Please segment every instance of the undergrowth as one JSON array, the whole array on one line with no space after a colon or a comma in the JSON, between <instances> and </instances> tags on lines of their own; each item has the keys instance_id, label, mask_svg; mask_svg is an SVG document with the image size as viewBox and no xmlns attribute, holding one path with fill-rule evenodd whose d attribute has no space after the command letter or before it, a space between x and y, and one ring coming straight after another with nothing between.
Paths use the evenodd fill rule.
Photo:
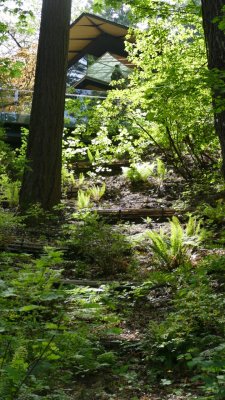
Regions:
<instances>
[{"instance_id":1,"label":"undergrowth","mask_svg":"<svg viewBox=\"0 0 225 400\"><path fill-rule=\"evenodd\" d=\"M192 217L190 217L184 229L178 218L174 216L170 222L170 233L166 232L165 230L161 229L159 233L155 231L148 231L147 234L150 240L150 247L153 252L153 257L155 262L160 269L173 269L182 265L186 263L190 257L191 251L199 245L203 238L203 231L201 228L201 222Z\"/></svg>"},{"instance_id":2,"label":"undergrowth","mask_svg":"<svg viewBox=\"0 0 225 400\"><path fill-rule=\"evenodd\" d=\"M70 225L65 227L66 231L69 236L66 240L69 258L75 260L77 273L83 276L91 276L104 277L114 276L119 273L123 274L129 273L131 271L134 261L132 246L128 239L115 228L98 218L98 216L87 213L84 217L83 221L79 224Z\"/></svg>"},{"instance_id":3,"label":"undergrowth","mask_svg":"<svg viewBox=\"0 0 225 400\"><path fill-rule=\"evenodd\" d=\"M195 386L199 393L198 399L210 399L223 400L225 393L225 377L224 373L225 323L224 313L225 309L224 290L225 256L211 256L200 262L198 266L193 266L189 263L182 264L175 270L169 273L165 270L151 273L147 282L135 290L135 295L137 299L148 296L153 288L159 286L169 289L170 297L168 307L160 317L150 321L143 343L143 351L148 368L147 374L152 384L159 383L162 387L166 385L173 393L173 387L177 380L181 382L185 379L189 386Z\"/></svg>"},{"instance_id":4,"label":"undergrowth","mask_svg":"<svg viewBox=\"0 0 225 400\"><path fill-rule=\"evenodd\" d=\"M101 290L84 289L66 290L60 283L61 272L59 268L53 268L62 263L62 253L49 247L40 258L34 259L29 256L19 256L8 253L1 253L0 294L1 322L0 327L0 398L5 400L58 399L71 399L64 390L71 380L76 381L77 377L82 376L102 370L106 371L113 366L116 356L112 351L106 351L100 343L99 336L95 333L96 326L101 327L101 333L107 335L118 323L118 319L110 312L106 313L106 309L101 303Z\"/></svg>"}]
</instances>

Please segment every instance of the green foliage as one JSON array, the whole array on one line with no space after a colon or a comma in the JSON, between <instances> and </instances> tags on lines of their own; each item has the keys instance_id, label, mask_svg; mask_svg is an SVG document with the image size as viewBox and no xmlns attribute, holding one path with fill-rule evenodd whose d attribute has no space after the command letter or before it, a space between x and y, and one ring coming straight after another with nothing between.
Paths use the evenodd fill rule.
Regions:
<instances>
[{"instance_id":1,"label":"green foliage","mask_svg":"<svg viewBox=\"0 0 225 400\"><path fill-rule=\"evenodd\" d=\"M165 180L167 173L167 169L165 163L159 158L157 158L156 163L157 161L156 171L156 175L158 179L162 182Z\"/></svg>"},{"instance_id":2,"label":"green foliage","mask_svg":"<svg viewBox=\"0 0 225 400\"><path fill-rule=\"evenodd\" d=\"M89 188L88 193L89 193L91 198L96 202L99 202L104 195L106 190L106 184L104 183L103 182L102 186L98 186L94 185L93 187Z\"/></svg>"},{"instance_id":3,"label":"green foliage","mask_svg":"<svg viewBox=\"0 0 225 400\"><path fill-rule=\"evenodd\" d=\"M217 346L206 350L202 352L198 355L188 362L188 366L192 369L199 371L199 376L197 373L193 380L196 381L200 379L202 382L202 388L205 393L206 397L203 398L207 400L213 399L218 400L223 400L225 395L225 375L224 371L225 341Z\"/></svg>"},{"instance_id":4,"label":"green foliage","mask_svg":"<svg viewBox=\"0 0 225 400\"><path fill-rule=\"evenodd\" d=\"M11 162L11 166L13 169L12 173L15 175L17 179L21 181L23 176L24 168L27 167L26 153L27 147L27 143L29 132L29 130L25 128L21 128L21 143L20 147L15 150L15 155L12 164L12 160Z\"/></svg>"},{"instance_id":5,"label":"green foliage","mask_svg":"<svg viewBox=\"0 0 225 400\"><path fill-rule=\"evenodd\" d=\"M209 204L205 203L204 203L200 205L202 206L198 207L198 211L201 216L206 217L209 222L213 224L215 223L218 224L223 224L225 221L225 204L223 199L221 199L217 201L214 207Z\"/></svg>"},{"instance_id":6,"label":"green foliage","mask_svg":"<svg viewBox=\"0 0 225 400\"><path fill-rule=\"evenodd\" d=\"M189 179L201 170L208 164L217 164L218 139L215 135L213 123L213 114L210 89L213 80L215 85L223 87L223 78L215 74L208 74L205 52L205 46L201 20L197 6L183 1L179 4L169 4L159 1L150 1L147 6L143 1L138 0L134 2L126 1L134 12L134 19L138 16L143 19L147 26L145 30L133 29L128 36L135 35L135 41L127 42L127 49L129 53L129 59L136 67L130 77L129 82L124 89L111 90L106 100L96 108L93 118L89 121L87 129L90 135L96 134L105 140L92 139L89 149L92 155L98 150L98 158L131 158L135 162L139 162L143 154L148 154L150 145L156 147L158 154L184 178ZM161 177L165 178L165 171L159 166ZM186 13L189 8L195 10ZM112 4L122 5L116 1ZM160 14L160 18L155 16Z\"/></svg>"},{"instance_id":7,"label":"green foliage","mask_svg":"<svg viewBox=\"0 0 225 400\"><path fill-rule=\"evenodd\" d=\"M78 182L77 183L78 187L83 185L85 181L85 177L83 173L80 173L78 178Z\"/></svg>"},{"instance_id":8,"label":"green foliage","mask_svg":"<svg viewBox=\"0 0 225 400\"><path fill-rule=\"evenodd\" d=\"M149 177L153 175L155 166L155 162L151 164L146 162L147 163L142 163L134 164L130 167L123 167L123 172L124 176L132 182L134 183L139 182L147 182Z\"/></svg>"},{"instance_id":9,"label":"green foliage","mask_svg":"<svg viewBox=\"0 0 225 400\"><path fill-rule=\"evenodd\" d=\"M148 182L152 184L153 185L162 185L166 177L167 173L167 169L164 162L159 158L157 158L156 161L151 163L147 162L137 163L132 164L131 167L123 167L123 174L127 180L128 180L132 183L135 184L143 182ZM150 179L149 178L151 178L151 182Z\"/></svg>"},{"instance_id":10,"label":"green foliage","mask_svg":"<svg viewBox=\"0 0 225 400\"><path fill-rule=\"evenodd\" d=\"M0 199L7 202L9 206L9 207L13 207L18 206L19 200L19 192L21 184L20 181L11 181L7 175L2 175L0 179L0 190L2 194L0 195Z\"/></svg>"},{"instance_id":11,"label":"green foliage","mask_svg":"<svg viewBox=\"0 0 225 400\"><path fill-rule=\"evenodd\" d=\"M60 273L56 271L51 270L50 266L61 261L61 253L47 248L47 252L42 258L29 262L23 264L19 266L19 273L9 266L5 265L1 272L1 288L0 292L1 314L1 351L0 355L1 361L1 378L0 389L1 397L8 400L20 398L19 393L23 385L29 381L39 363L50 360L53 349L53 331L50 332L46 326L46 319L54 325L53 330L57 330L65 317L57 314L57 302L63 298L63 293L59 290L53 289L53 284L58 281ZM49 313L50 309L53 314L51 320Z\"/></svg>"},{"instance_id":12,"label":"green foliage","mask_svg":"<svg viewBox=\"0 0 225 400\"><path fill-rule=\"evenodd\" d=\"M82 143L78 144L79 140L77 142L76 138L70 136L63 139L62 162L62 188L63 192L67 193L67 191L79 187L81 187L84 182L85 178L83 173L79 174L78 180L75 178L73 164L76 152L80 150L83 151L83 156L86 152L86 148L82 149ZM78 148L81 147L80 149Z\"/></svg>"},{"instance_id":13,"label":"green foliage","mask_svg":"<svg viewBox=\"0 0 225 400\"><path fill-rule=\"evenodd\" d=\"M94 162L94 157L91 151L90 150L89 148L87 151L88 158L91 164L92 163Z\"/></svg>"},{"instance_id":14,"label":"green foliage","mask_svg":"<svg viewBox=\"0 0 225 400\"><path fill-rule=\"evenodd\" d=\"M0 165L0 169L1 175L4 174L6 174L11 167L13 163L13 161L15 154L8 144L5 143L5 133L2 127L0 129L0 161L1 161Z\"/></svg>"},{"instance_id":15,"label":"green foliage","mask_svg":"<svg viewBox=\"0 0 225 400\"><path fill-rule=\"evenodd\" d=\"M183 265L173 272L162 272L158 275L153 273L148 283L136 290L136 296L145 295L156 285L167 285L170 289L170 294L169 306L166 310L163 318L150 322L145 344L146 357L147 357L152 375L158 379L177 379L178 374L189 376L191 371L192 380L198 382L204 396L199 398L223 400L224 396L224 341L225 337L224 324L224 293L216 290L213 284L215 279L224 281L224 256L212 256L207 258L194 268L187 264Z\"/></svg>"},{"instance_id":16,"label":"green foliage","mask_svg":"<svg viewBox=\"0 0 225 400\"><path fill-rule=\"evenodd\" d=\"M83 125L77 127L77 133L70 136L66 135L67 136L63 138L63 152L62 150L63 165L68 169L70 169L72 163L75 161L82 159L86 157L87 148L87 144L83 141L81 136L82 134L81 130L82 132Z\"/></svg>"},{"instance_id":17,"label":"green foliage","mask_svg":"<svg viewBox=\"0 0 225 400\"><path fill-rule=\"evenodd\" d=\"M4 210L0 208L0 246L5 246L17 233L19 231L24 228L23 227L23 219L21 216L17 216L12 213L12 212Z\"/></svg>"},{"instance_id":18,"label":"green foliage","mask_svg":"<svg viewBox=\"0 0 225 400\"><path fill-rule=\"evenodd\" d=\"M73 170L65 164L64 164L62 168L62 190L65 195L66 195L71 191L75 191L77 188L81 190L82 193L82 187L85 187L85 177L83 173L80 173L78 177L79 178L76 178Z\"/></svg>"},{"instance_id":19,"label":"green foliage","mask_svg":"<svg viewBox=\"0 0 225 400\"><path fill-rule=\"evenodd\" d=\"M205 225L207 228L206 236L207 244L210 246L223 246L225 242L225 237L223 228L225 221L224 215L225 211L225 206L224 199L222 198L215 201L211 204L203 202L197 207L196 214L200 216L204 221Z\"/></svg>"},{"instance_id":20,"label":"green foliage","mask_svg":"<svg viewBox=\"0 0 225 400\"><path fill-rule=\"evenodd\" d=\"M0 260L2 268L0 274L0 304L1 312L0 335L0 397L5 400L20 400L37 398L56 399L68 399L62 388L70 379L82 375L112 368L116 358L113 352L105 350L99 343L99 339L95 333L95 327L102 324L102 330L107 336L107 330L117 324L118 320L108 311L105 316L106 310L102 303L103 289L80 288L66 291L60 284L61 270L57 268L62 262L62 253L51 248L46 248L46 253L39 258L33 259L27 255L20 258L18 255L13 256L7 253L2 253ZM84 320L88 318L88 324Z\"/></svg>"},{"instance_id":21,"label":"green foliage","mask_svg":"<svg viewBox=\"0 0 225 400\"><path fill-rule=\"evenodd\" d=\"M65 191L66 192L68 188L72 189L72 188L76 187L76 182L73 171L71 171L68 169L67 169L66 165L63 165L61 174L62 178L62 185L63 191Z\"/></svg>"},{"instance_id":22,"label":"green foliage","mask_svg":"<svg viewBox=\"0 0 225 400\"><path fill-rule=\"evenodd\" d=\"M76 257L78 270L80 270L81 275L95 274L97 276L113 276L117 273L123 273L127 272L131 258L132 249L130 244L126 237L121 234L114 228L99 219L95 216L87 215L84 220L84 225L74 225L68 229L70 229L70 237L66 241L69 247L70 257Z\"/></svg>"},{"instance_id":23,"label":"green foliage","mask_svg":"<svg viewBox=\"0 0 225 400\"><path fill-rule=\"evenodd\" d=\"M0 131L0 159L1 163L0 170L0 200L8 202L9 207L14 207L18 205L19 199L19 192L24 169L26 165L26 153L27 139L28 131L24 128L22 135L22 143L20 149L13 149L5 143L4 138L4 131Z\"/></svg>"},{"instance_id":24,"label":"green foliage","mask_svg":"<svg viewBox=\"0 0 225 400\"><path fill-rule=\"evenodd\" d=\"M2 58L0 61L0 77L2 83L3 81L6 85L11 79L21 76L23 65L24 67L24 63L20 61L15 61L10 58Z\"/></svg>"},{"instance_id":25,"label":"green foliage","mask_svg":"<svg viewBox=\"0 0 225 400\"><path fill-rule=\"evenodd\" d=\"M34 15L32 11L26 7L24 7L24 0L15 0L12 2L6 2L5 0L1 0L2 11L3 15L3 20L0 24L0 44L6 47L11 48L12 44L10 40L12 40L11 33L16 34L24 35L26 38L26 45L30 33L32 34L30 24L33 19ZM1 56L0 65L0 75L1 85L12 86L12 79L16 77L21 77L24 65L24 60L22 60L17 56L15 57L14 51L12 54L8 51L8 56L4 54L5 52L4 49ZM20 37L19 41L23 42Z\"/></svg>"},{"instance_id":26,"label":"green foliage","mask_svg":"<svg viewBox=\"0 0 225 400\"><path fill-rule=\"evenodd\" d=\"M162 230L158 233L154 231L148 231L147 235L151 240L150 247L153 252L153 256L155 261L160 268L169 269L167 270L173 269L185 264L189 260L190 251L194 248L202 241L201 233L202 235L200 222L199 222L194 218L190 216L185 228L185 230L182 226L177 217L174 216L170 222L170 234L169 234Z\"/></svg>"},{"instance_id":27,"label":"green foliage","mask_svg":"<svg viewBox=\"0 0 225 400\"><path fill-rule=\"evenodd\" d=\"M77 204L76 202L78 210L86 209L91 207L90 198L91 196L89 192L86 192L80 189L78 191Z\"/></svg>"},{"instance_id":28,"label":"green foliage","mask_svg":"<svg viewBox=\"0 0 225 400\"><path fill-rule=\"evenodd\" d=\"M203 231L197 219L190 217L184 227L174 216L168 230L150 231L148 235L155 268L149 274L149 280L137 287L115 288L114 293L106 284L98 288L78 287L67 290L62 286L60 266L63 262L62 252L50 248L41 256L34 258L28 255L1 253L0 258L0 398L6 400L70 400L79 393L69 395L62 387L74 387L76 382L96 373L100 375L110 370L124 378L131 386L137 383L137 377L147 374L148 384L157 378L157 386L167 386L185 376L185 382L196 381L201 398L221 400L225 397L225 372L224 304L225 256L214 256L192 266L190 254L202 241ZM67 99L66 106L68 115L76 120L76 128L72 134L65 132L63 156L63 191L78 188L77 208L81 211L77 222L65 227L65 240L59 244L69 246L65 256L75 264L73 273L79 278L105 277L109 282L111 277L129 277L133 251L128 239L115 228L87 213L91 200L99 202L106 190L105 184L88 188L82 174L77 180L73 173L73 161L89 159L93 167L118 159L128 159L132 166L123 173L132 183L150 181L161 186L168 175L167 166L171 166L185 179L191 178L208 164L217 165L218 141L214 132L210 86L224 90L224 77L216 71L207 72L203 34L198 10L193 1L168 2L157 0L126 0L135 19L140 18L147 22L145 30L129 32L137 38L126 45L129 53L129 60L135 67L124 89L112 89L104 102ZM124 366L113 351L105 350L100 339L121 332L119 319L111 310L119 309L122 316L130 314L130 323L138 327L139 320L134 322L135 312L142 313L142 308L138 308L138 301L142 301L144 319L149 318L149 325L145 331L145 340L127 344L134 366L136 357L140 357L140 376L133 366L130 370L126 345L119 347L126 359ZM13 207L17 204L20 182L26 162L25 158L26 142L25 138L21 150L13 150L0 140L1 199ZM4 247L15 233L19 236L23 219L0 209L0 245ZM224 225L224 203L221 199L215 206L203 205L201 215L218 230ZM1 81L18 75L21 65L5 59L0 67ZM36 203L24 217L33 222L58 219L58 215L45 214ZM155 310L153 305L161 298L153 295L155 289L163 292L164 304ZM140 163L152 151L157 154L156 163ZM104 0L110 6L122 5L118 0ZM216 103L217 111L223 110L224 104L220 100ZM221 29L225 26L223 17L217 20ZM140 398L139 394L129 396L130 391L123 398ZM0 24L1 33L5 36L6 26ZM80 398L92 398L92 395L81 394ZM145 301L150 316L144 314ZM104 1L96 0L97 7L101 7ZM94 387L93 398L98 396ZM107 393L105 397L116 397ZM211 173L207 171L207 180Z\"/></svg>"}]
</instances>

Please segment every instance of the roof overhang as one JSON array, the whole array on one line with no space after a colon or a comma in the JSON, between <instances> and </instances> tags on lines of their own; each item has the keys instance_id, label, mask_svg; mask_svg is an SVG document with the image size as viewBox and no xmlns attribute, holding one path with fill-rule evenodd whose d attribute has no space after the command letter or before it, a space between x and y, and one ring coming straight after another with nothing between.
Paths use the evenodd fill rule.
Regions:
<instances>
[{"instance_id":1,"label":"roof overhang","mask_svg":"<svg viewBox=\"0 0 225 400\"><path fill-rule=\"evenodd\" d=\"M103 81L86 76L83 78L74 85L75 88L78 89L94 90L98 91L107 90L109 89L109 84Z\"/></svg>"},{"instance_id":2,"label":"roof overhang","mask_svg":"<svg viewBox=\"0 0 225 400\"><path fill-rule=\"evenodd\" d=\"M99 57L107 51L123 57L127 57L127 53L125 50L124 41L129 28L125 26L88 13L83 13L71 24L70 32L68 58L69 66L70 66L86 55L89 54Z\"/></svg>"}]
</instances>

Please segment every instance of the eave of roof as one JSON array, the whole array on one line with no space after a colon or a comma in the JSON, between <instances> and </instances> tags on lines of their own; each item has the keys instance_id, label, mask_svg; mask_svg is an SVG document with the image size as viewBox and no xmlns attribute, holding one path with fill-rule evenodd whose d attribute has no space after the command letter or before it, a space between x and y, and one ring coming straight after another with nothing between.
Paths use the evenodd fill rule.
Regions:
<instances>
[{"instance_id":1,"label":"eave of roof","mask_svg":"<svg viewBox=\"0 0 225 400\"><path fill-rule=\"evenodd\" d=\"M96 90L98 91L103 89L108 90L109 88L109 84L105 82L98 79L93 78L86 76L85 76L74 85L75 88L78 89Z\"/></svg>"},{"instance_id":2,"label":"eave of roof","mask_svg":"<svg viewBox=\"0 0 225 400\"><path fill-rule=\"evenodd\" d=\"M70 25L70 31L69 48L68 57L69 65L77 61L85 55L90 54L96 55L98 57L108 50L122 56L126 56L126 52L124 48L124 40L129 28L125 26L112 21L109 21L101 17L88 13L83 13Z\"/></svg>"}]
</instances>

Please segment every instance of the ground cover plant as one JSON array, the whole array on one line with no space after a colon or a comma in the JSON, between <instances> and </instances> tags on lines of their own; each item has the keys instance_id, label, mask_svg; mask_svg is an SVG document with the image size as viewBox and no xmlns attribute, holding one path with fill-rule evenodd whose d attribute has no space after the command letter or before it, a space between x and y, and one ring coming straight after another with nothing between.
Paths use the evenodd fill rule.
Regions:
<instances>
[{"instance_id":1,"label":"ground cover plant","mask_svg":"<svg viewBox=\"0 0 225 400\"><path fill-rule=\"evenodd\" d=\"M68 247L69 259L76 259L78 274L85 276L92 275L94 274L97 277L114 277L119 274L125 274L131 270L135 262L132 258L132 246L127 237L122 234L115 228L100 220L96 214L86 213L83 218L83 224L66 227L67 234L69 228L69 236L66 240Z\"/></svg>"},{"instance_id":2,"label":"ground cover plant","mask_svg":"<svg viewBox=\"0 0 225 400\"><path fill-rule=\"evenodd\" d=\"M77 122L74 129L67 128L64 133L62 155L62 201L57 207L44 209L38 201L26 210L19 208L21 180L30 160L26 160L27 132L22 135L22 145L17 149L7 144L3 129L0 139L0 397L4 400L220 400L225 399L225 332L224 309L225 305L224 186L220 171L221 166L220 145L214 127L213 116L224 112L224 76L217 69L208 72L205 43L198 1L181 1L177 2L124 0L123 13L132 20L133 27L129 33L126 47L132 71L128 79L112 83L106 99L71 99L75 89L70 88L71 98L66 101L67 125L72 117ZM121 18L121 12L111 9L122 2L106 0L94 2L98 10L107 5L106 15ZM2 81L14 71L5 71L9 62L4 61L0 74ZM213 21L224 30L223 14L220 18ZM7 33L3 23L0 30L3 35ZM14 0L18 7L22 5L21 1ZM39 161L44 165L44 155Z\"/></svg>"},{"instance_id":3,"label":"ground cover plant","mask_svg":"<svg viewBox=\"0 0 225 400\"><path fill-rule=\"evenodd\" d=\"M168 380L167 385L172 384L173 380L183 374L189 377L193 382L197 382L201 395L197 398L212 399L222 399L224 396L224 385L223 372L224 368L223 357L224 335L224 290L215 290L213 283L215 269L212 273L212 268L220 263L221 267L220 271L223 270L223 257L219 257L213 256L203 261L198 267L194 269L187 265L180 268L170 276L170 283L173 288L173 296L171 302L171 308L164 321L150 322L148 335L146 339L151 351L146 353L151 366L155 372L157 379L164 381ZM161 275L160 279L163 280Z\"/></svg>"},{"instance_id":4,"label":"ground cover plant","mask_svg":"<svg viewBox=\"0 0 225 400\"><path fill-rule=\"evenodd\" d=\"M0 390L1 398L7 399L51 399L60 398L71 399L64 391L64 385L77 376L96 372L109 367L114 363L116 357L113 352L105 351L95 332L94 326L101 325L104 318L104 325L102 329L107 335L107 330L113 329L117 322L117 318L109 314L104 316L105 312L100 300L101 291L94 291L90 289L81 289L66 290L59 283L61 271L51 267L62 262L62 253L49 248L41 258L34 260L29 256L6 253L1 253L1 291L0 295L1 307L1 351L0 355L1 363L1 379ZM86 317L89 321L89 326L85 322Z\"/></svg>"}]
</instances>

